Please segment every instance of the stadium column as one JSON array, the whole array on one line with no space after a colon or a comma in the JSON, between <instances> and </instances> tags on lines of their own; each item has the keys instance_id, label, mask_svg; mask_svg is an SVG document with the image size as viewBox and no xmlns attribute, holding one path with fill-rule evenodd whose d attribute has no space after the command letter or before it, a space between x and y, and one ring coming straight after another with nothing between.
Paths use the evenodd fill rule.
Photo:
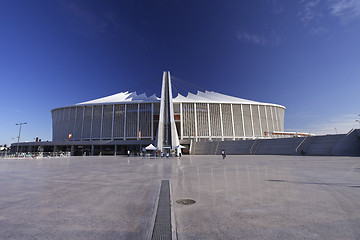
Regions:
<instances>
[{"instance_id":1,"label":"stadium column","mask_svg":"<svg viewBox=\"0 0 360 240\"><path fill-rule=\"evenodd\" d=\"M255 137L254 126L253 120L252 109L252 105L251 104L249 105L250 109L250 115L251 119L252 133L252 137L254 138Z\"/></svg>"},{"instance_id":2,"label":"stadium column","mask_svg":"<svg viewBox=\"0 0 360 240\"><path fill-rule=\"evenodd\" d=\"M94 104L92 107L91 120L90 135L90 140L92 140L92 134L93 126L93 122L94 108Z\"/></svg>"},{"instance_id":3,"label":"stadium column","mask_svg":"<svg viewBox=\"0 0 360 240\"><path fill-rule=\"evenodd\" d=\"M114 140L114 133L113 135L114 131L114 120L115 110L115 106L113 103L112 121L111 134L111 140ZM115 146L116 148L116 145Z\"/></svg>"},{"instance_id":4,"label":"stadium column","mask_svg":"<svg viewBox=\"0 0 360 240\"><path fill-rule=\"evenodd\" d=\"M77 132L76 127L77 115L78 107L75 107L75 117L74 124L73 133L71 134L75 135L75 137L78 138L78 136L76 136L77 134L73 134Z\"/></svg>"},{"instance_id":5,"label":"stadium column","mask_svg":"<svg viewBox=\"0 0 360 240\"><path fill-rule=\"evenodd\" d=\"M127 104L125 104L124 113L124 126L123 127L124 131L123 135L124 133L123 138L124 141L126 138L126 119L127 115L126 117L127 108Z\"/></svg>"},{"instance_id":6,"label":"stadium column","mask_svg":"<svg viewBox=\"0 0 360 240\"><path fill-rule=\"evenodd\" d=\"M282 109L278 107L278 111L279 123L279 131L283 131L282 124Z\"/></svg>"},{"instance_id":7,"label":"stadium column","mask_svg":"<svg viewBox=\"0 0 360 240\"><path fill-rule=\"evenodd\" d=\"M233 108L233 104L229 105L231 106L231 113L232 127L233 136L233 140L235 140L235 128L234 123Z\"/></svg>"},{"instance_id":8,"label":"stadium column","mask_svg":"<svg viewBox=\"0 0 360 240\"><path fill-rule=\"evenodd\" d=\"M71 108L68 108L68 113L67 128L67 134L66 132L67 136L69 134L70 126L71 112Z\"/></svg>"},{"instance_id":9,"label":"stadium column","mask_svg":"<svg viewBox=\"0 0 360 240\"><path fill-rule=\"evenodd\" d=\"M81 134L80 139L83 140L83 133L84 127L85 113L85 106L83 106L83 114L82 119Z\"/></svg>"},{"instance_id":10,"label":"stadium column","mask_svg":"<svg viewBox=\"0 0 360 240\"><path fill-rule=\"evenodd\" d=\"M100 140L102 140L102 136L103 122L104 107L104 105L102 105L101 116L100 132Z\"/></svg>"},{"instance_id":11,"label":"stadium column","mask_svg":"<svg viewBox=\"0 0 360 240\"><path fill-rule=\"evenodd\" d=\"M223 126L222 111L222 104L221 103L219 104L220 108L219 106L220 112L220 119L221 133L221 138L223 142L224 140L224 135Z\"/></svg>"},{"instance_id":12,"label":"stadium column","mask_svg":"<svg viewBox=\"0 0 360 240\"><path fill-rule=\"evenodd\" d=\"M275 116L276 120L276 131L279 131L278 116L278 112L276 107L274 107Z\"/></svg>"},{"instance_id":13,"label":"stadium column","mask_svg":"<svg viewBox=\"0 0 360 240\"><path fill-rule=\"evenodd\" d=\"M285 109L281 108L281 131L284 131L284 121L285 113Z\"/></svg>"},{"instance_id":14,"label":"stadium column","mask_svg":"<svg viewBox=\"0 0 360 240\"><path fill-rule=\"evenodd\" d=\"M241 109L242 122L243 134L244 139L246 135L245 130L245 123L243 111L243 105L242 104L240 105Z\"/></svg>"},{"instance_id":15,"label":"stadium column","mask_svg":"<svg viewBox=\"0 0 360 240\"><path fill-rule=\"evenodd\" d=\"M269 130L268 117L267 110L267 106L264 105L265 119L267 127L267 133Z\"/></svg>"},{"instance_id":16,"label":"stadium column","mask_svg":"<svg viewBox=\"0 0 360 240\"><path fill-rule=\"evenodd\" d=\"M198 139L198 135L197 122L197 114L196 107L196 103L194 103L194 117L195 131L195 140L197 143Z\"/></svg>"},{"instance_id":17,"label":"stadium column","mask_svg":"<svg viewBox=\"0 0 360 240\"><path fill-rule=\"evenodd\" d=\"M259 119L260 131L260 135L263 135L263 129L262 131L263 127L262 129L261 117L260 110L260 105L256 105L258 106L258 113Z\"/></svg>"},{"instance_id":18,"label":"stadium column","mask_svg":"<svg viewBox=\"0 0 360 240\"><path fill-rule=\"evenodd\" d=\"M275 131L274 118L272 108L273 108L271 105L270 109L272 122L273 128L272 127L273 131Z\"/></svg>"},{"instance_id":19,"label":"stadium column","mask_svg":"<svg viewBox=\"0 0 360 240\"><path fill-rule=\"evenodd\" d=\"M180 103L180 125L181 131L180 129L181 133L181 139L183 139L183 112L182 103Z\"/></svg>"},{"instance_id":20,"label":"stadium column","mask_svg":"<svg viewBox=\"0 0 360 240\"><path fill-rule=\"evenodd\" d=\"M209 138L211 141L212 137L211 130L211 126L210 121L211 123L210 118L210 114L209 103L207 103L207 107L208 121L209 134Z\"/></svg>"},{"instance_id":21,"label":"stadium column","mask_svg":"<svg viewBox=\"0 0 360 240\"><path fill-rule=\"evenodd\" d=\"M65 108L64 111L64 115L63 120L64 118L63 127L64 133L63 137L65 141L68 139L68 135L67 137L68 131L68 121L67 112L69 112L68 109Z\"/></svg>"},{"instance_id":22,"label":"stadium column","mask_svg":"<svg viewBox=\"0 0 360 240\"><path fill-rule=\"evenodd\" d=\"M151 139L152 141L154 137L153 136L154 119L154 103L151 103Z\"/></svg>"},{"instance_id":23,"label":"stadium column","mask_svg":"<svg viewBox=\"0 0 360 240\"><path fill-rule=\"evenodd\" d=\"M66 136L63 136L64 132L64 128L65 114L65 110L63 109L61 110L62 114L62 119L60 129L59 139L64 140L64 137Z\"/></svg>"},{"instance_id":24,"label":"stadium column","mask_svg":"<svg viewBox=\"0 0 360 240\"><path fill-rule=\"evenodd\" d=\"M139 122L139 117L140 113L139 115L140 109L140 105L138 102L137 106L138 104L137 109L137 140L141 140L140 139L141 136L138 136L142 133L140 133Z\"/></svg>"}]
</instances>

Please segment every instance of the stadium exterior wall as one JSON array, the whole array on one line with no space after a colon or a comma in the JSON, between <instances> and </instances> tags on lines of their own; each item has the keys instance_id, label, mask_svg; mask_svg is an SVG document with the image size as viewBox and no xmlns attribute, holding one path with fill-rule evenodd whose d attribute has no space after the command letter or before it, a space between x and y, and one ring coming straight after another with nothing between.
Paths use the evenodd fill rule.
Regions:
<instances>
[{"instance_id":1,"label":"stadium exterior wall","mask_svg":"<svg viewBox=\"0 0 360 240\"><path fill-rule=\"evenodd\" d=\"M53 136L53 141L68 141L71 133L71 141L116 140L155 140L159 118L160 106L159 100L152 102L133 102L109 104L100 104L78 105L60 108L52 110ZM257 138L262 138L266 136L265 132L280 131L284 131L284 117L285 107L280 105L263 103L255 104L215 103L199 102L174 102L174 115L177 131L180 139L193 139L226 140Z\"/></svg>"}]
</instances>

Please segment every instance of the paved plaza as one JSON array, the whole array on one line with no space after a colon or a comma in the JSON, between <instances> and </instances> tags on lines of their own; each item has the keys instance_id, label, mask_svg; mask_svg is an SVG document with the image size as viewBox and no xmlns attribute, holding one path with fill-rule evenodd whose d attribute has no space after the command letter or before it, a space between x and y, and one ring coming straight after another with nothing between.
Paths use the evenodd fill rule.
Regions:
<instances>
[{"instance_id":1,"label":"paved plaza","mask_svg":"<svg viewBox=\"0 0 360 240\"><path fill-rule=\"evenodd\" d=\"M169 180L171 197L174 234L179 240L186 239L360 239L360 157L269 156L239 156L231 155L224 160L219 156L184 156L180 159L176 158L152 158L113 156L46 158L34 159L0 159L0 235L2 239L151 239L160 187L162 180ZM175 202L181 199L194 199L196 204L182 205Z\"/></svg>"}]
</instances>

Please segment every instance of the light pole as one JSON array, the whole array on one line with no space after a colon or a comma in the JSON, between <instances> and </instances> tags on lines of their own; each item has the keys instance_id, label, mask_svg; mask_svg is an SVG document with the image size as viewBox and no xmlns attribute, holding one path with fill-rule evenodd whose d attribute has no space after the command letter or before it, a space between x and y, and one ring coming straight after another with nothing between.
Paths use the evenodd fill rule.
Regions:
<instances>
[{"instance_id":1,"label":"light pole","mask_svg":"<svg viewBox=\"0 0 360 240\"><path fill-rule=\"evenodd\" d=\"M15 124L20 126L19 131L18 139L17 146L16 155L18 155L19 143L21 131L21 128L23 124L27 124L27 122L23 122Z\"/></svg>"}]
</instances>

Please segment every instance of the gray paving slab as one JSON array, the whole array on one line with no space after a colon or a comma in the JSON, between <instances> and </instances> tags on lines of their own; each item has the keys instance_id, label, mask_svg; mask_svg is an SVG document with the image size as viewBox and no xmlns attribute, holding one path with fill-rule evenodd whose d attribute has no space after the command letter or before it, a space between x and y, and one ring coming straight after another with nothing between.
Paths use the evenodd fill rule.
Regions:
<instances>
[{"instance_id":1,"label":"gray paving slab","mask_svg":"<svg viewBox=\"0 0 360 240\"><path fill-rule=\"evenodd\" d=\"M184 156L180 159L174 158L164 159L102 156L104 157L82 157L27 159L0 159L0 239L148 239L151 235L161 180L169 178L171 185L171 197L178 239L360 239L360 158L356 157L267 156L229 156L224 160L219 156ZM182 205L175 202L180 199L192 199L197 202L192 205Z\"/></svg>"}]
</instances>

